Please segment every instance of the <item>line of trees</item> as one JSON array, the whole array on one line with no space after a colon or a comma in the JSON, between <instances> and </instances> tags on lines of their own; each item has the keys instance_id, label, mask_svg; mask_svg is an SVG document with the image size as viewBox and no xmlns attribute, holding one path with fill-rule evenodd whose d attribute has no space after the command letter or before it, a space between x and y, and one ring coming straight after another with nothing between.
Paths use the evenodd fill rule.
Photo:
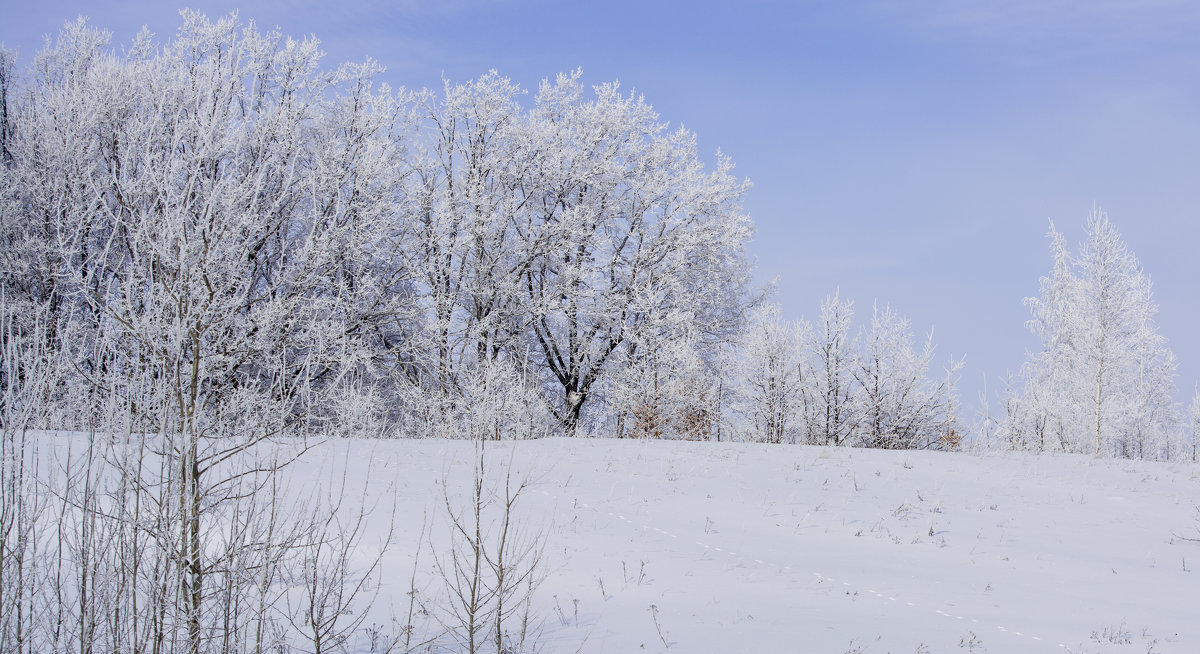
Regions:
<instances>
[{"instance_id":1,"label":"line of trees","mask_svg":"<svg viewBox=\"0 0 1200 654\"><path fill-rule=\"evenodd\" d=\"M192 434L179 451L203 469L204 442L248 444L280 432L451 434L472 386L495 366L517 373L540 404L537 433L700 438L756 437L767 441L881 447L929 447L958 443L954 382L961 361L930 377L932 342L914 350L908 324L888 307L875 309L870 328L852 334L853 304L828 297L816 322L786 325L752 293L746 247L753 227L739 204L748 187L719 152L711 170L698 157L694 134L667 128L645 101L610 84L585 89L579 70L542 83L526 109L523 89L495 72L436 91L393 90L375 81L382 68L372 61L323 70L318 44L185 11L179 33L163 45L144 32L120 55L110 52L107 34L77 20L35 58L27 75L18 75L10 52L0 54L0 294L14 310L16 334L32 333L35 317L47 348L68 360L45 427L87 428L114 396L137 406L141 430ZM1106 217L1097 211L1088 221L1088 241L1076 257L1052 229L1053 272L1043 282L1029 325L1044 343L1006 394L1000 440L1007 446L1153 458L1177 456L1185 421L1173 402L1175 362L1154 324L1150 283Z\"/></svg>"},{"instance_id":2,"label":"line of trees","mask_svg":"<svg viewBox=\"0 0 1200 654\"><path fill-rule=\"evenodd\" d=\"M961 445L956 416L957 376L964 361L951 359L937 378L929 375L934 353L931 331L920 349L915 349L909 321L887 307L875 306L869 327L853 332L854 303L835 294L824 299L815 326L802 319L793 323L782 319L777 306L764 304L753 315L738 345L734 367L735 409L745 417L750 433L768 442L856 446L889 449L955 449Z\"/></svg>"},{"instance_id":3,"label":"line of trees","mask_svg":"<svg viewBox=\"0 0 1200 654\"><path fill-rule=\"evenodd\" d=\"M875 309L870 328L852 335L853 304L829 297L815 323L784 324L751 293L745 248L753 227L739 205L748 185L719 153L711 170L700 161L692 133L667 129L647 103L609 83L587 90L578 71L543 82L526 109L521 88L495 72L436 91L393 90L375 81L381 68L372 61L323 70L318 45L185 11L179 33L163 45L144 32L120 55L110 52L107 34L80 21L68 25L21 77L10 53L0 53L0 294L14 310L16 334L39 332L48 350L66 358L65 379L48 397L55 427L86 428L114 396L136 407L140 430L189 434L179 453L203 470L204 442L249 444L282 432L445 434L469 401L467 390L495 365L517 373L544 408L538 420L558 433L718 439L752 433L764 440L881 447L929 447L956 443L954 379L961 361L929 378L933 344L914 350L907 322L887 307ZM1149 282L1102 213L1094 215L1082 254L1073 257L1052 231L1055 268L1031 303L1033 329L1045 342L1005 400L1005 445L1140 457L1168 457L1180 450L1181 412L1171 402L1175 363L1155 327Z\"/></svg>"},{"instance_id":4,"label":"line of trees","mask_svg":"<svg viewBox=\"0 0 1200 654\"><path fill-rule=\"evenodd\" d=\"M328 436L442 436L474 438L480 453L471 505L464 512L446 490L446 511L457 535L454 553L433 557L449 592L414 599L470 651L530 648L528 601L538 578L537 534L524 534L513 512L525 483L508 475L502 488L483 487L483 440L621 429L653 383L629 370L666 371L668 349L693 362L697 411L689 436L707 437L704 397L718 349L734 336L749 302L746 245L751 225L738 204L747 187L724 156L706 170L690 132L666 129L648 104L610 84L587 90L578 71L543 83L528 110L517 101L525 91L495 73L436 92L393 90L374 81L381 69L372 62L322 69L318 44L184 11L180 32L163 44L143 32L120 56L110 51L107 34L80 21L68 25L21 77L9 52L0 53L0 391L0 583L0 649L13 652L78 651L188 652L338 651L360 627L379 577L382 552L361 541L368 513L334 484L328 496L300 498L286 468ZM437 638L402 624L388 647L419 647ZM76 432L63 438L45 438L46 429Z\"/></svg>"},{"instance_id":5,"label":"line of trees","mask_svg":"<svg viewBox=\"0 0 1200 654\"><path fill-rule=\"evenodd\" d=\"M527 371L561 430L571 434L612 414L606 386L645 352L686 333L699 359L735 333L748 300L750 222L738 204L749 184L734 177L729 159L718 155L716 169L706 169L687 130L669 131L646 102L608 83L587 91L578 71L542 83L529 110L518 104L524 90L493 72L467 84L446 83L442 92L393 90L372 81L381 69L372 62L322 70L318 45L187 12L178 35L163 46L144 33L120 56L109 53L106 34L78 21L36 58L28 80L15 75L7 54L4 68L2 290L8 302L47 309L47 336L54 349L68 350L80 378L66 386L94 394L98 379L112 370L139 371L172 387L174 428L201 434L261 412L264 401L290 416L279 426L344 424L337 399L352 391L370 396L368 416L414 436L436 431L462 401L463 389L482 368L498 363ZM86 412L98 400L62 394L73 412Z\"/></svg>"}]
</instances>

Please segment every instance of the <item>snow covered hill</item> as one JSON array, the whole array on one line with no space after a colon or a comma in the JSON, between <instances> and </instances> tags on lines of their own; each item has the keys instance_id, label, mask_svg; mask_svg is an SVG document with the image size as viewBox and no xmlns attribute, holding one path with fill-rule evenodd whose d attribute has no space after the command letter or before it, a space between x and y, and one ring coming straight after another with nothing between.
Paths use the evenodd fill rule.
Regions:
<instances>
[{"instance_id":1,"label":"snow covered hill","mask_svg":"<svg viewBox=\"0 0 1200 654\"><path fill-rule=\"evenodd\" d=\"M489 471L501 471L512 453L513 470L534 480L517 503L515 517L524 530L545 532L544 579L534 598L533 613L541 622L539 644L548 652L1094 652L1200 652L1200 544L1180 537L1200 538L1200 466L1066 456L882 451L719 443L546 439L488 445ZM382 563L382 587L366 624L384 632L406 623L412 579L430 614L415 610L419 630L437 631L439 598L445 591L430 548L444 552L449 532L442 480L455 507L461 506L472 475L473 444L465 441L354 441L326 442L290 471L293 480L339 480L348 469L351 489L365 478L377 517L396 507L396 529ZM365 629L356 646L369 652ZM381 536L387 520L372 521Z\"/></svg>"}]
</instances>

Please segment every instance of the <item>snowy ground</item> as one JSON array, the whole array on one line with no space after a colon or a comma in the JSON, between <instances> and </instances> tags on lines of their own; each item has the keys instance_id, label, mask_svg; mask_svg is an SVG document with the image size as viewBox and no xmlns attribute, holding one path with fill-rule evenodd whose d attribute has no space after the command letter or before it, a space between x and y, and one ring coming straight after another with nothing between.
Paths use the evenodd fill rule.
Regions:
<instances>
[{"instance_id":1,"label":"snowy ground","mask_svg":"<svg viewBox=\"0 0 1200 654\"><path fill-rule=\"evenodd\" d=\"M1051 652L1200 652L1200 544L1176 536L1197 537L1200 467L1062 456L946 454L743 444L551 439L516 443L515 467L537 478L518 510L524 526L548 529L547 577L536 598L535 611L544 622L540 643L550 652ZM373 460L369 483L382 505L396 502L398 526L384 565L384 585L372 617L404 614L423 516L428 515L435 544L445 539L440 480L447 478L452 488L471 478L471 442L429 441L334 441L291 472L302 478L318 478L350 467L354 481L367 460ZM431 598L441 591L426 548L417 566L420 594ZM498 467L511 445L495 445L489 460Z\"/></svg>"}]
</instances>

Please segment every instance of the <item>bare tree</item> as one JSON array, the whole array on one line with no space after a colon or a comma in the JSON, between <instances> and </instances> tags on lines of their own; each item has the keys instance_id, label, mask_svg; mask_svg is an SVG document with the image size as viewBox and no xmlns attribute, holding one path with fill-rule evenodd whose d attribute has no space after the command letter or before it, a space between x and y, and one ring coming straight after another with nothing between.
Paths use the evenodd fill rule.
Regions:
<instances>
[{"instance_id":1,"label":"bare tree","mask_svg":"<svg viewBox=\"0 0 1200 654\"><path fill-rule=\"evenodd\" d=\"M353 558L362 556L362 540L369 521L373 522L379 518L372 515L374 507L368 506L368 492L370 485L370 469L366 472L358 506L346 511L346 469L343 467L339 483L331 479L327 488L323 489L323 499L310 508L305 523L308 527L305 533L287 544L298 551L293 564L301 575L303 592L298 609L290 617L292 623L311 645L313 654L340 651L367 617L367 612L358 608L372 604L378 593L381 563L393 536L396 516L393 508L383 540L364 565L355 565Z\"/></svg>"},{"instance_id":2,"label":"bare tree","mask_svg":"<svg viewBox=\"0 0 1200 654\"><path fill-rule=\"evenodd\" d=\"M47 496L39 487L43 472L37 440L38 431L50 424L54 406L51 399L61 373L61 361L47 346L45 335L47 313L44 308L26 315L19 321L13 307L0 292L0 649L18 654L40 651L49 645L40 635L41 626L54 619L46 610L38 589L45 590L49 581L45 576L43 547L48 544L47 520L52 509Z\"/></svg>"},{"instance_id":3,"label":"bare tree","mask_svg":"<svg viewBox=\"0 0 1200 654\"><path fill-rule=\"evenodd\" d=\"M466 498L457 497L449 477L442 478L444 512L449 528L449 545L440 548L431 539L435 567L449 594L444 611L446 629L459 647L470 653L486 651L489 645L498 653L523 652L533 645L533 634L530 629L529 604L543 576L544 533L521 519L519 507L532 482L528 472L519 473L513 468L517 440L499 441L506 434L517 436L526 428L518 407L523 404L536 406L541 402L512 393L514 383L519 383L519 375L498 365L482 375L473 394L472 410L463 414L459 428L470 436L474 445ZM492 448L508 447L508 457L494 472ZM521 618L518 625L512 625L517 616Z\"/></svg>"}]
</instances>

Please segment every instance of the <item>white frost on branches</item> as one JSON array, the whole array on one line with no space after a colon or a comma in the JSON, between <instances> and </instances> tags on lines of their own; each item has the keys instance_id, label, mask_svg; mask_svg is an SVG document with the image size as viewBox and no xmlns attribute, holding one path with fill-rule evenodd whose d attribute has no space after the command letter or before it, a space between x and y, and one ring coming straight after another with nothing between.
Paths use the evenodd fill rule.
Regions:
<instances>
[{"instance_id":1,"label":"white frost on branches","mask_svg":"<svg viewBox=\"0 0 1200 654\"><path fill-rule=\"evenodd\" d=\"M1051 224L1050 237L1054 264L1050 274L1040 280L1041 296L1025 300L1033 315L1027 325L1042 341L1042 350L1031 355L1022 370L1025 394L1009 408L1007 441L1019 447L1089 453L1103 456L1168 459L1181 455L1179 410L1174 401L1176 362L1153 320L1158 308L1152 298L1151 283L1105 213L1095 209L1086 221L1086 239L1077 256L1067 250L1063 236Z\"/></svg>"},{"instance_id":2,"label":"white frost on branches","mask_svg":"<svg viewBox=\"0 0 1200 654\"><path fill-rule=\"evenodd\" d=\"M836 293L823 300L816 329L803 319L793 323L780 318L778 306L768 304L758 308L752 315L739 343L731 373L737 390L737 406L749 438L773 443L798 442L821 445L844 445L893 449L954 449L960 446L955 413L957 375L963 360L951 360L940 378L929 376L934 350L931 332L920 350L914 350L910 322L888 307L875 307L869 328L852 337L853 304Z\"/></svg>"}]
</instances>

